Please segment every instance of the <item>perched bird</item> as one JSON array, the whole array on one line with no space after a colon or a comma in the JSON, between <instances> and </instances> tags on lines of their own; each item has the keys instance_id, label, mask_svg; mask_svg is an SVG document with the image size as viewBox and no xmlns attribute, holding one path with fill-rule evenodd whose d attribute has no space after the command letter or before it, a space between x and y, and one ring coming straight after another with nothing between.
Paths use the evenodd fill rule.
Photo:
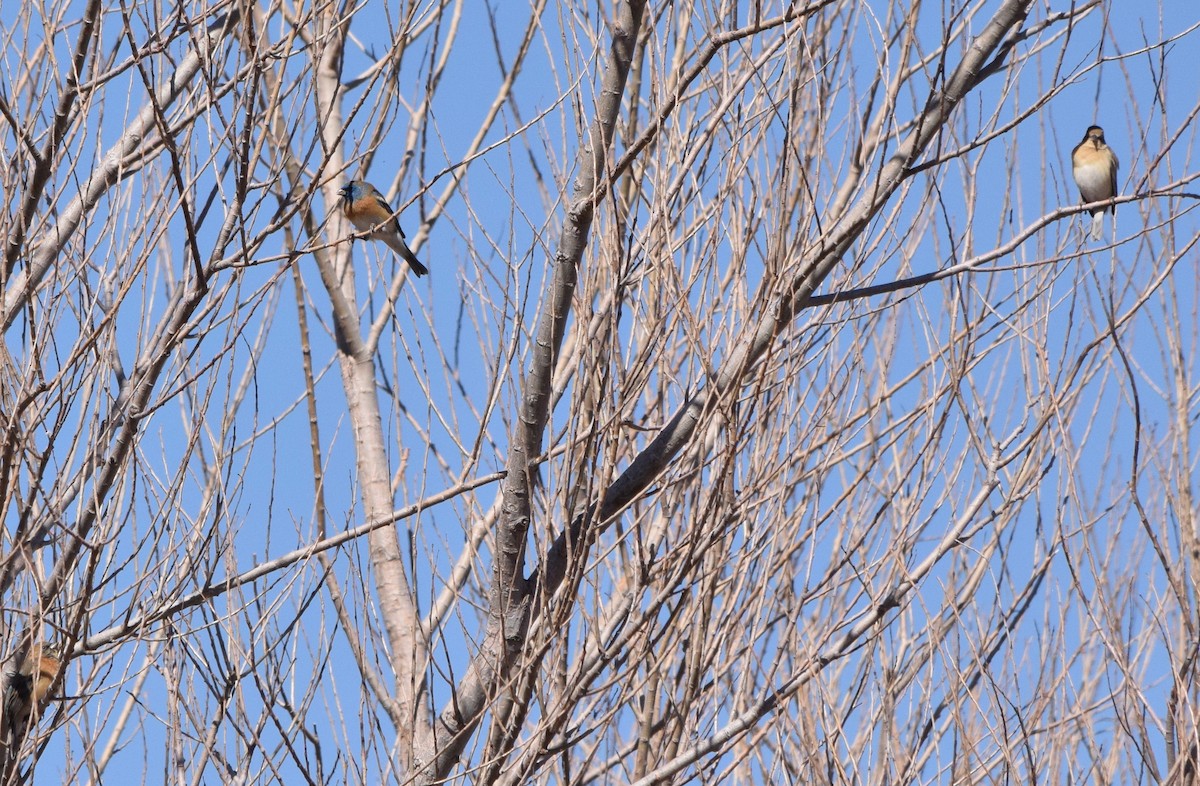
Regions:
<instances>
[{"instance_id":1,"label":"perched bird","mask_svg":"<svg viewBox=\"0 0 1200 786\"><path fill-rule=\"evenodd\" d=\"M50 697L50 691L62 668L61 657L57 650L50 646L37 643L27 647L25 654L14 659L15 668L10 668L4 675L2 714L0 718L0 741L12 756L19 749L31 719L35 719L45 707Z\"/></svg>"},{"instance_id":2,"label":"perched bird","mask_svg":"<svg viewBox=\"0 0 1200 786\"><path fill-rule=\"evenodd\" d=\"M345 215L359 231L369 231L368 238L381 240L404 259L417 276L428 274L428 268L420 262L405 242L405 236L391 207L377 189L365 181L357 180L351 182L339 190L342 209Z\"/></svg>"},{"instance_id":3,"label":"perched bird","mask_svg":"<svg viewBox=\"0 0 1200 786\"><path fill-rule=\"evenodd\" d=\"M1072 151L1073 174L1084 204L1114 198L1117 193L1117 171L1119 164L1117 157L1106 144L1103 129L1093 124L1087 130L1083 139ZM1090 212L1092 216L1091 236L1092 240L1099 240L1103 233L1103 213L1111 211L1115 218L1115 205L1091 208Z\"/></svg>"}]
</instances>

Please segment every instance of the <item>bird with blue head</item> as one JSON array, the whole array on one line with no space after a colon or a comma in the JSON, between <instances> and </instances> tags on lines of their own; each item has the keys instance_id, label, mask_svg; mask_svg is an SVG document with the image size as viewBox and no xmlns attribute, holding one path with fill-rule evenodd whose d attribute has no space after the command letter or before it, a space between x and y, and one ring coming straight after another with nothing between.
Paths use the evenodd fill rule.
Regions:
<instances>
[{"instance_id":1,"label":"bird with blue head","mask_svg":"<svg viewBox=\"0 0 1200 786\"><path fill-rule=\"evenodd\" d=\"M422 264L408 246L395 213L383 196L375 187L365 181L355 180L339 189L340 203L344 214L358 231L367 232L368 239L381 240L406 261L409 266L418 277L428 274L428 268Z\"/></svg>"}]
</instances>

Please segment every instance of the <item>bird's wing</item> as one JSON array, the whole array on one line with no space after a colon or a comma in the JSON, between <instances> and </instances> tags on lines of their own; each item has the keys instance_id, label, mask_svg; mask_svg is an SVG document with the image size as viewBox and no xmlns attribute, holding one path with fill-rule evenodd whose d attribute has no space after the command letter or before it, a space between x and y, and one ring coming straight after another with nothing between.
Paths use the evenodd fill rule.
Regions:
<instances>
[{"instance_id":1,"label":"bird's wing","mask_svg":"<svg viewBox=\"0 0 1200 786\"><path fill-rule=\"evenodd\" d=\"M383 225L398 232L404 238L404 234L400 228L398 218L389 204L380 195L376 194L374 198L377 204L384 210L388 217Z\"/></svg>"}]
</instances>

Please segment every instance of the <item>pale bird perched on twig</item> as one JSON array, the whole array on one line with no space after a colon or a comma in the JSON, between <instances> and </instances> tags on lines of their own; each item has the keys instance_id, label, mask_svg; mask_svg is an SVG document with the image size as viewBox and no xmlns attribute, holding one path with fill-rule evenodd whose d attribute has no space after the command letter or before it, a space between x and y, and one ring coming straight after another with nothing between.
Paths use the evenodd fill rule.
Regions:
<instances>
[{"instance_id":1,"label":"pale bird perched on twig","mask_svg":"<svg viewBox=\"0 0 1200 786\"><path fill-rule=\"evenodd\" d=\"M1117 173L1119 162L1112 150L1107 146L1102 128L1095 125L1088 127L1083 139L1072 151L1073 174L1084 204L1114 198L1117 192ZM1091 236L1092 240L1099 240L1103 234L1103 215L1107 210L1115 216L1115 204L1089 209L1092 216Z\"/></svg>"}]
</instances>

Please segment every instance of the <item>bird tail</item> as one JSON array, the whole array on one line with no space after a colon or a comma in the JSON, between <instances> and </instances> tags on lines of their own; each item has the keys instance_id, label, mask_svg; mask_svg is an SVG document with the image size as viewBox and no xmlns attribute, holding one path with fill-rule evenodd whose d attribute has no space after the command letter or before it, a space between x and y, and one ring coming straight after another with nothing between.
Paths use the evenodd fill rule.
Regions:
<instances>
[{"instance_id":1,"label":"bird tail","mask_svg":"<svg viewBox=\"0 0 1200 786\"><path fill-rule=\"evenodd\" d=\"M1093 214L1090 234L1093 241L1100 241L1103 235L1103 221L1104 211L1098 211Z\"/></svg>"},{"instance_id":2,"label":"bird tail","mask_svg":"<svg viewBox=\"0 0 1200 786\"><path fill-rule=\"evenodd\" d=\"M428 268L420 262L413 252L408 247L403 238L395 234L390 234L382 237L385 241L396 253L402 257L417 276L425 276L428 272Z\"/></svg>"}]
</instances>

